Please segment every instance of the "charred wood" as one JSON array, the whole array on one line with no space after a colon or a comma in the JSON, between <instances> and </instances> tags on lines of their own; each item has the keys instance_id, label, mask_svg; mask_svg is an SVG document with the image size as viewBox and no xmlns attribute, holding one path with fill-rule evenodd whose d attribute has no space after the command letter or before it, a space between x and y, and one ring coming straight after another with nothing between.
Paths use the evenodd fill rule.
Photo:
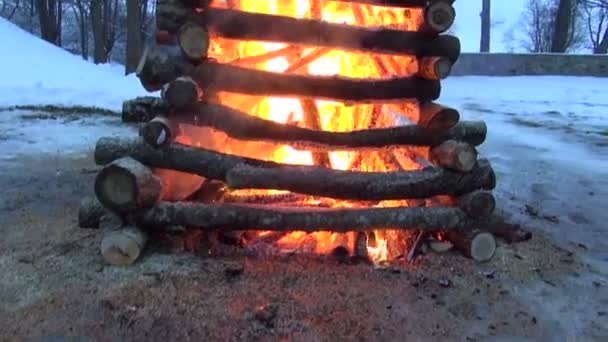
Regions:
<instances>
[{"instance_id":1,"label":"charred wood","mask_svg":"<svg viewBox=\"0 0 608 342\"><path fill-rule=\"evenodd\" d=\"M116 266L127 266L133 264L141 254L147 242L147 234L142 230L133 226L128 226L121 229L121 230L109 232L102 240L100 248L102 256L107 263Z\"/></svg>"},{"instance_id":2,"label":"charred wood","mask_svg":"<svg viewBox=\"0 0 608 342\"><path fill-rule=\"evenodd\" d=\"M178 134L178 125L172 123L172 121L165 117L161 116L157 116L141 127L140 134L146 143L155 148L161 148L171 143Z\"/></svg>"}]
</instances>

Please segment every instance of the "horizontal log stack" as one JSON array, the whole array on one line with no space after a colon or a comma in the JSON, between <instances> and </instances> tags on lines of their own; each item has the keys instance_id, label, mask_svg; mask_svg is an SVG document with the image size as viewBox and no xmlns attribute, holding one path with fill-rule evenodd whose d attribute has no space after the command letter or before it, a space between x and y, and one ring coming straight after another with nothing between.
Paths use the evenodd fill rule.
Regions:
<instances>
[{"instance_id":1,"label":"horizontal log stack","mask_svg":"<svg viewBox=\"0 0 608 342\"><path fill-rule=\"evenodd\" d=\"M311 19L301 19L240 11L236 8L214 8L205 0L160 0L157 7L155 44L149 44L136 71L144 89L161 92L161 98L147 97L126 101L123 107L123 121L141 123L140 136L132 138L103 138L98 141L95 152L95 162L103 167L95 182L96 199L83 201L79 219L84 227L111 226L109 234L102 244L102 254L109 263L120 265L132 263L139 255L148 238L148 230L172 230L175 226L205 231L241 231L246 230L358 232L355 254L364 250L365 231L395 228L445 232L468 257L486 260L493 254L492 235L485 232L480 240L476 220L491 214L496 203L490 191L497 185L495 175L488 160L478 158L476 147L485 141L487 128L484 122L461 121L458 111L434 102L440 96L440 81L449 75L451 67L461 52L458 38L442 34L453 24L455 13L450 0L351 0L354 15L358 23L363 23L362 5L392 6L422 10L424 20L418 31L336 24L320 20L320 1L311 1ZM285 145L312 152L314 166L294 166L185 145L174 141L184 125L210 128L236 140ZM416 101L420 110L401 112L411 125L391 127L371 127L345 132L322 131L315 98L357 104L371 104L377 109L386 104L399 111L403 102ZM153 172L157 167L205 177L205 184L221 184L213 189L269 189L290 191L275 203L271 200L258 202L243 197L222 201L197 201L169 202L162 199L163 183ZM213 97L219 92L259 96L284 96L299 98L304 114L304 125L283 124L250 115L245 109L232 108ZM297 72L333 49L379 54L372 60L384 78L376 79L308 75ZM426 162L421 170L380 172L343 171L332 169L327 152L343 150L365 153L376 151L398 163L400 156ZM229 63L220 63L208 57L208 50L215 37L231 39L287 43L288 47L262 55L239 58ZM344 208L328 208L282 205L284 200L312 196L367 204L387 200L431 200L436 196L449 196L453 205L380 207L369 204ZM311 47L316 49L302 58L294 60L285 73L260 70L254 67L273 58L300 52ZM410 77L396 76L397 65L387 55L416 57L419 71Z\"/></svg>"}]
</instances>

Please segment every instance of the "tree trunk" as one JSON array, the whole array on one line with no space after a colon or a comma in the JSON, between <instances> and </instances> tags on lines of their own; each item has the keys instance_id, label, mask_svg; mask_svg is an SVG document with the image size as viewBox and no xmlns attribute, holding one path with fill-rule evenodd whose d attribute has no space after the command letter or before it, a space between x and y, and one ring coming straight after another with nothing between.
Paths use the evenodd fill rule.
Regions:
<instances>
[{"instance_id":1,"label":"tree trunk","mask_svg":"<svg viewBox=\"0 0 608 342\"><path fill-rule=\"evenodd\" d=\"M84 60L88 60L88 41L87 18L87 12L84 7L83 0L77 0L72 8L78 23L80 43L81 55Z\"/></svg>"},{"instance_id":2,"label":"tree trunk","mask_svg":"<svg viewBox=\"0 0 608 342\"><path fill-rule=\"evenodd\" d=\"M92 28L94 44L94 52L93 50L94 63L97 64L105 63L107 61L106 56L104 50L103 21L103 15L102 0L92 0L91 5L91 16Z\"/></svg>"},{"instance_id":3,"label":"tree trunk","mask_svg":"<svg viewBox=\"0 0 608 342\"><path fill-rule=\"evenodd\" d=\"M607 27L599 44L594 50L594 54L607 54L608 52L608 27Z\"/></svg>"},{"instance_id":4,"label":"tree trunk","mask_svg":"<svg viewBox=\"0 0 608 342\"><path fill-rule=\"evenodd\" d=\"M559 0L559 2L551 44L551 52L556 53L565 53L568 47L569 35L571 25L572 17L573 0Z\"/></svg>"},{"instance_id":5,"label":"tree trunk","mask_svg":"<svg viewBox=\"0 0 608 342\"><path fill-rule=\"evenodd\" d=\"M60 44L59 39L58 28L60 27L58 23L58 13L59 13L57 0L36 0L36 8L39 16L40 26L41 38L55 45Z\"/></svg>"},{"instance_id":6,"label":"tree trunk","mask_svg":"<svg viewBox=\"0 0 608 342\"><path fill-rule=\"evenodd\" d=\"M142 46L142 43L140 31L142 23L141 22L141 10L140 6L141 0L127 0L127 35L126 58L126 75L134 72L137 67L140 58Z\"/></svg>"},{"instance_id":7,"label":"tree trunk","mask_svg":"<svg viewBox=\"0 0 608 342\"><path fill-rule=\"evenodd\" d=\"M483 0L482 6L481 19L481 33L480 52L490 52L491 26L491 0Z\"/></svg>"}]
</instances>

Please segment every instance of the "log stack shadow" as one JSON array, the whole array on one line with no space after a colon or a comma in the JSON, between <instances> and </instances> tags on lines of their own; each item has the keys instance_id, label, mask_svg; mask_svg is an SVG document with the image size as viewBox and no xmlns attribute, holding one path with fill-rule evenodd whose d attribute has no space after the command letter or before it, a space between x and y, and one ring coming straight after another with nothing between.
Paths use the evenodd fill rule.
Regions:
<instances>
[{"instance_id":1,"label":"log stack shadow","mask_svg":"<svg viewBox=\"0 0 608 342\"><path fill-rule=\"evenodd\" d=\"M80 216L81 226L98 227L105 221L98 216L109 215L110 234L102 241L102 254L110 264L125 265L135 261L146 243L149 230L166 230L176 226L206 231L242 231L246 230L358 232L355 253L363 253L367 231L387 229L442 231L466 255L481 261L490 259L496 244L491 233L479 234L475 222L493 212L496 203L491 191L496 185L495 173L487 160L478 158L476 147L485 141L487 130L485 123L460 121L459 111L434 102L441 94L440 80L446 78L461 51L458 38L442 34L453 24L455 13L450 0L351 1L355 21L364 25L363 7L370 5L386 5L421 10L423 21L415 31L336 24L321 20L319 1L311 1L311 19L302 19L241 11L235 8L215 8L204 0L160 0L158 4L156 41L146 48L137 71L141 84L149 91L161 91L162 98L147 97L126 101L123 107L123 122L141 122L140 136L132 138L101 138L95 149L95 163L104 166L95 183L96 200L83 201ZM244 202L190 201L172 202L162 199L162 182L154 173L155 168L169 169L200 176L231 189L268 189L289 191L295 197L321 197L363 203L391 200L424 200L432 204L435 196L448 196L450 205L380 207L372 205L335 208L325 208ZM299 166L235 155L179 143L175 140L184 125L211 128L237 140L280 144L312 152L314 165ZM419 110L401 112L411 125L387 127L371 125L362 129L344 132L323 131L321 127L316 98L355 104L367 103L379 108L387 103L399 110L402 102L417 101ZM256 96L282 96L299 98L304 114L304 125L283 124L253 116L246 111L218 102L215 96L219 91ZM381 79L304 75L295 72L334 49L372 53L374 65L385 76ZM376 151L398 165L401 158L422 161L424 167L418 170L377 172L332 169L328 151ZM240 58L230 63L221 63L208 57L208 50L215 37L230 39L288 43L288 47L262 55ZM250 67L273 58L312 47L316 49L295 62L283 73L260 70ZM419 70L411 76L395 76L398 66L386 55L411 56L417 60Z\"/></svg>"}]
</instances>

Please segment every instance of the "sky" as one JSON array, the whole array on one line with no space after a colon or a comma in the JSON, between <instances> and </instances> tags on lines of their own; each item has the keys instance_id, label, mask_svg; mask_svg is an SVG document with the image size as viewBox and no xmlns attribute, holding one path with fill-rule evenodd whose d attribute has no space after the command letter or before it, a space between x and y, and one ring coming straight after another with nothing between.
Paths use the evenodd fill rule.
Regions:
<instances>
[{"instance_id":1,"label":"sky","mask_svg":"<svg viewBox=\"0 0 608 342\"><path fill-rule=\"evenodd\" d=\"M480 27L481 19L479 15L481 11L482 0L456 0L454 6L457 13L457 17L454 29L456 35L460 38L463 52L478 52L480 41ZM493 0L491 9L492 21L496 23L492 29L491 48L491 52L504 52L508 51L508 44L503 43L503 37L508 30L516 26L520 18L527 0Z\"/></svg>"}]
</instances>

